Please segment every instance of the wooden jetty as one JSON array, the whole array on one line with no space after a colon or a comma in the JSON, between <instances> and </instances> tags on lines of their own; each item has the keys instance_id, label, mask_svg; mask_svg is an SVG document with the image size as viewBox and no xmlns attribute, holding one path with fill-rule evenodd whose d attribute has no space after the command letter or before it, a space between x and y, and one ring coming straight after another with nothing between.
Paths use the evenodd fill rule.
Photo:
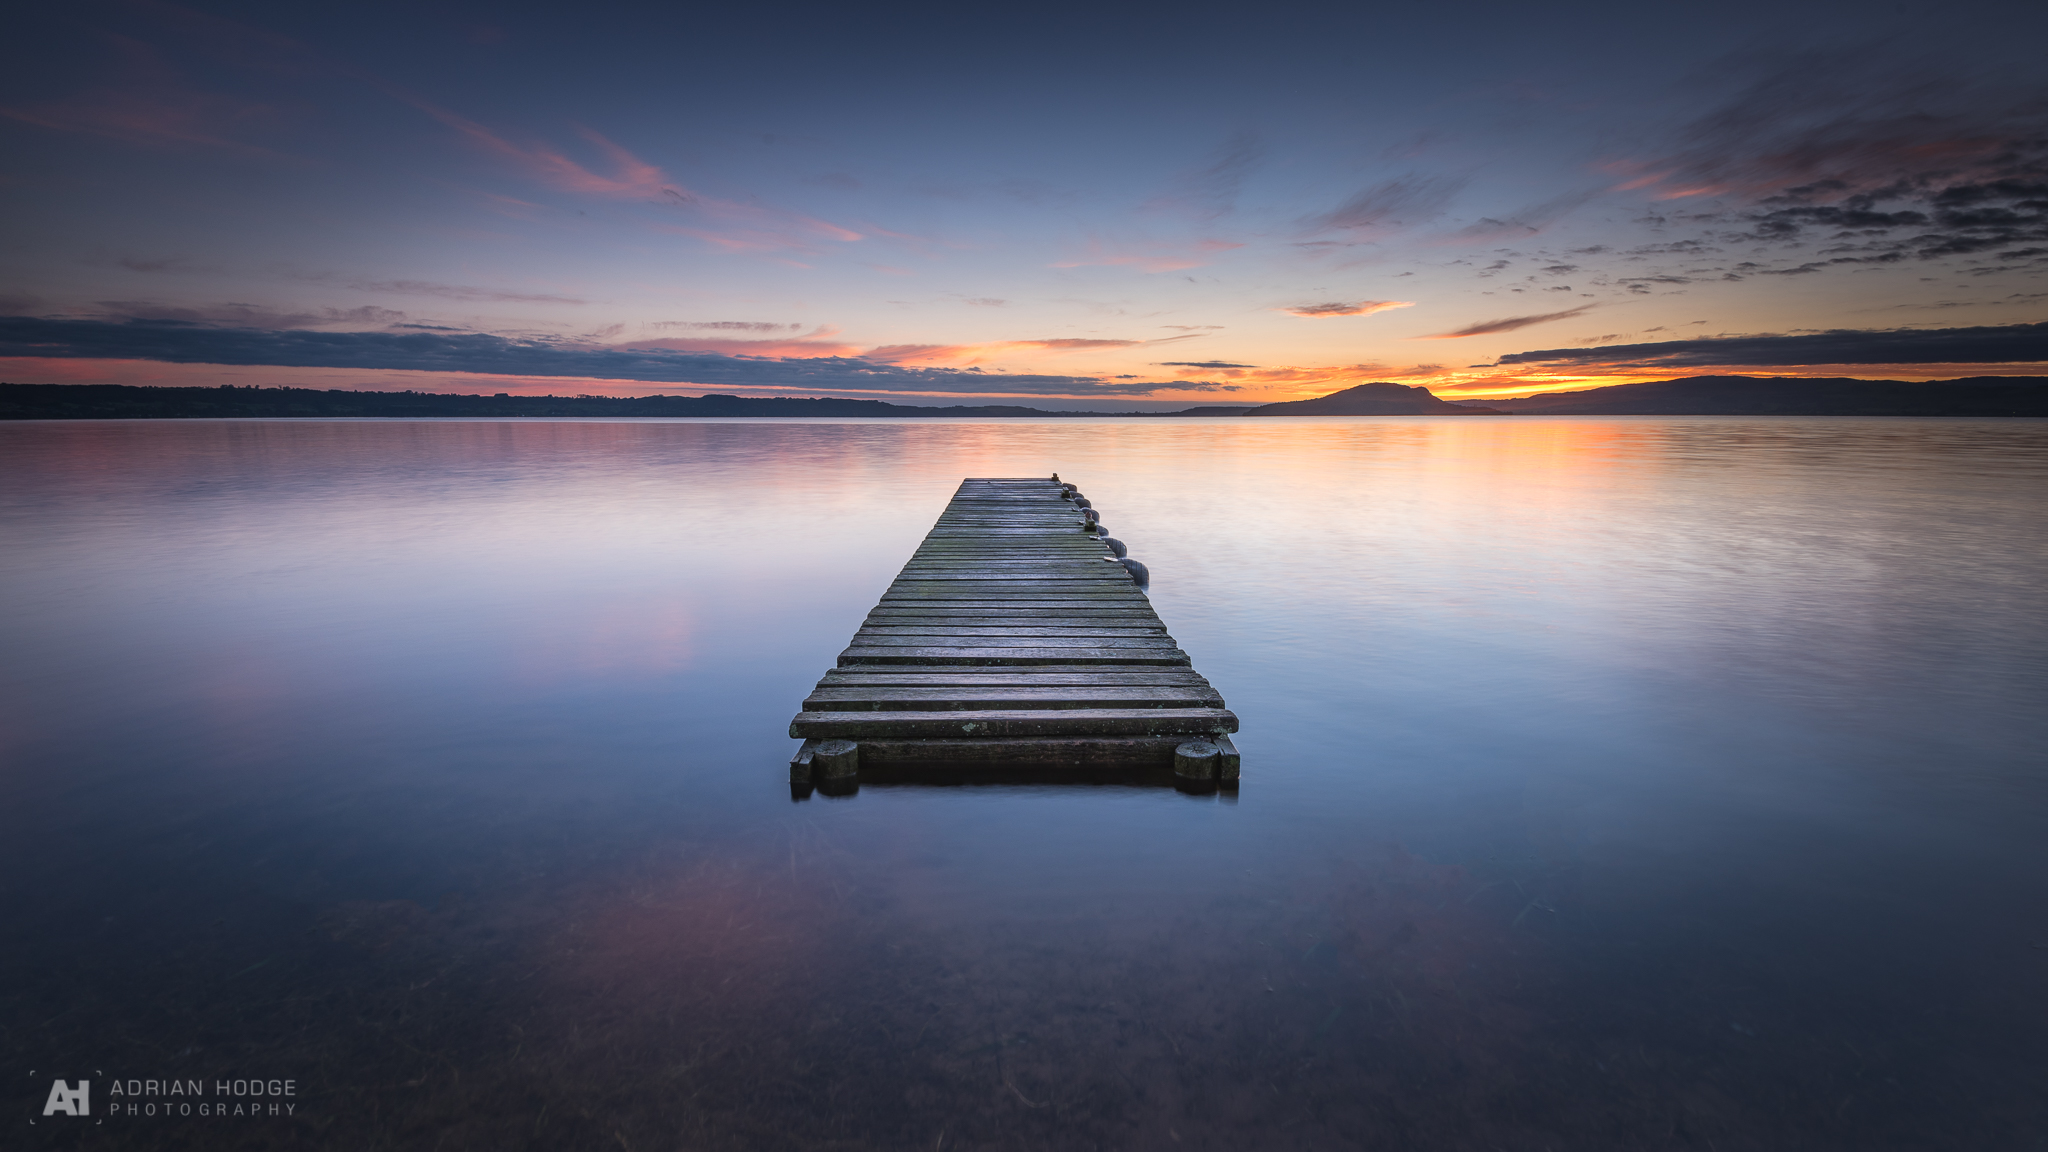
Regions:
<instances>
[{"instance_id":1,"label":"wooden jetty","mask_svg":"<svg viewBox=\"0 0 2048 1152\"><path fill-rule=\"evenodd\" d=\"M853 783L863 767L918 765L1012 770L1020 766L1170 768L1185 783L1234 787L1240 760L1228 734L1238 730L1237 718L1168 633L1141 587L1142 565L1121 558L1089 501L1055 475L1049 479L968 478L791 724L790 736L805 741L790 764L793 788Z\"/></svg>"}]
</instances>

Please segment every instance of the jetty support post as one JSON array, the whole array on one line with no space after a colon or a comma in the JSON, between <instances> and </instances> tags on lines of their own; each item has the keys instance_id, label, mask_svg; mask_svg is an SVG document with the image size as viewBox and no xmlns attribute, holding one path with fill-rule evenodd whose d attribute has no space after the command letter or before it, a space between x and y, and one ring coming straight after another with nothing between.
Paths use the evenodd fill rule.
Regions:
<instances>
[{"instance_id":1,"label":"jetty support post","mask_svg":"<svg viewBox=\"0 0 2048 1152\"><path fill-rule=\"evenodd\" d=\"M1218 781L1225 789L1236 789L1240 780L1241 761L1240 754L1228 735L1219 733L1208 738L1219 748L1218 765Z\"/></svg>"},{"instance_id":2,"label":"jetty support post","mask_svg":"<svg viewBox=\"0 0 2048 1152\"><path fill-rule=\"evenodd\" d=\"M1208 739L1183 742L1174 751L1174 773L1186 781L1213 782L1218 779L1221 754L1221 749Z\"/></svg>"}]
</instances>

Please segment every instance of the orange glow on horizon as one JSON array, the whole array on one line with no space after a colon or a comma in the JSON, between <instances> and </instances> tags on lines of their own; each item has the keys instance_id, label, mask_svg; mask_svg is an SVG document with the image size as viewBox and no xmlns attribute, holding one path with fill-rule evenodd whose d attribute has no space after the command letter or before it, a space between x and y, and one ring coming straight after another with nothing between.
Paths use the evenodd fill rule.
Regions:
<instances>
[{"instance_id":1,"label":"orange glow on horizon","mask_svg":"<svg viewBox=\"0 0 2048 1152\"><path fill-rule=\"evenodd\" d=\"M1426 387L1443 399L1478 402L1697 376L1938 380L1977 376L2048 376L2040 364L1817 365L1794 370L1748 366L1712 366L1673 370L1629 369L1565 371L1447 370L1429 366L1397 370L1375 365L1181 370L1179 380L1161 380L1142 393L962 392L652 381L583 377L536 377L438 371L187 364L134 360L0 357L0 380L18 383L106 384L165 387L259 386L362 391L416 391L445 394L505 393L520 397L593 395L620 398L672 395L726 394L746 397L835 396L928 405L1008 404L1055 408L1071 402L1201 406L1252 405L1318 397L1366 383L1387 382ZM1234 392L1186 387L1197 380L1221 380L1240 389ZM991 373L988 384L998 386L1002 376ZM925 358L911 354L901 359L913 363Z\"/></svg>"}]
</instances>

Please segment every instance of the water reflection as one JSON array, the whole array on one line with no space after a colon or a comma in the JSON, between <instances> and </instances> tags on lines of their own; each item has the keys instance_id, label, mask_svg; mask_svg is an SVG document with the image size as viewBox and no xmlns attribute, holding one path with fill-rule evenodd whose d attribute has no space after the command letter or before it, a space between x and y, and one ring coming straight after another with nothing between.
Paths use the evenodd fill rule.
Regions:
<instances>
[{"instance_id":1,"label":"water reflection","mask_svg":"<svg viewBox=\"0 0 2048 1152\"><path fill-rule=\"evenodd\" d=\"M1399 419L971 424L228 422L0 425L0 745L3 1011L22 1066L141 1076L296 1076L310 1092L291 1127L100 1129L110 1146L787 1147L2011 1147L2045 1129L2043 694L2048 605L2041 569L2048 426L2031 421ZM965 476L1053 472L1080 481L1151 571L1160 615L1243 720L1244 794L1192 796L1140 779L865 779L856 798L786 801L787 719ZM28 1115L42 1096L17 1082L7 1100Z\"/></svg>"}]
</instances>

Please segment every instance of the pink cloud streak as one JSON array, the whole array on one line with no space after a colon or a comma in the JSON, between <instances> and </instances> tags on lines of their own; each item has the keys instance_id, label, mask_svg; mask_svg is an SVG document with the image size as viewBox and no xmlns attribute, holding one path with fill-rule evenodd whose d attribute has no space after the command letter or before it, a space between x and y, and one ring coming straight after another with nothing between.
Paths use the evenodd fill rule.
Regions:
<instances>
[{"instance_id":1,"label":"pink cloud streak","mask_svg":"<svg viewBox=\"0 0 2048 1152\"><path fill-rule=\"evenodd\" d=\"M547 144L517 145L475 121L423 99L394 89L392 93L492 154L509 161L533 179L566 192L599 198L659 203L690 211L731 227L711 228L656 224L656 230L696 238L728 252L815 251L817 240L851 243L865 239L863 233L796 212L707 196L670 179L661 169L593 129L578 125L574 130L608 161L609 171L594 171Z\"/></svg>"}]
</instances>

